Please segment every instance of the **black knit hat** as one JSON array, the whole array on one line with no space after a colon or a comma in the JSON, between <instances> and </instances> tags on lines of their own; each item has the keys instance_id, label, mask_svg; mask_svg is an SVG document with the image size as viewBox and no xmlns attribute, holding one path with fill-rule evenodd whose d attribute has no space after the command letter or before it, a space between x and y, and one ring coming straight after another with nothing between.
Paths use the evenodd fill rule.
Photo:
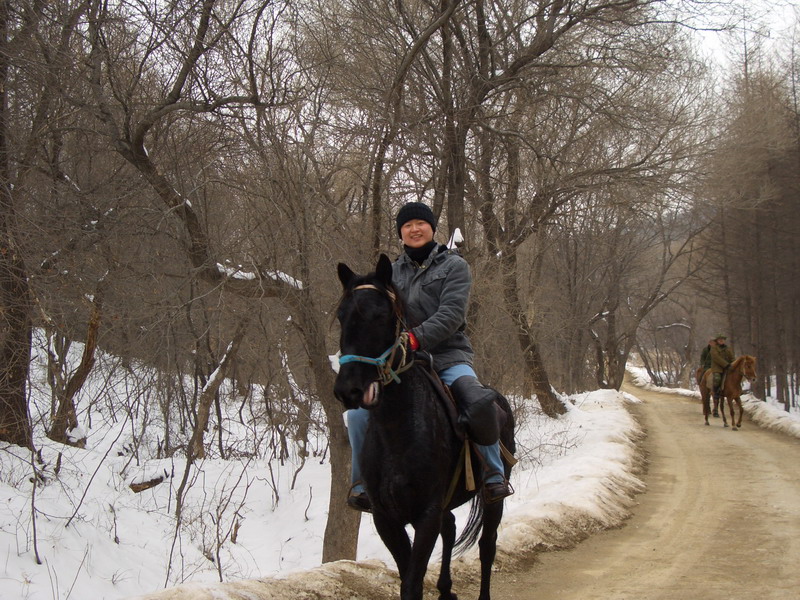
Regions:
<instances>
[{"instance_id":1,"label":"black knit hat","mask_svg":"<svg viewBox=\"0 0 800 600\"><path fill-rule=\"evenodd\" d=\"M411 220L418 219L428 222L431 226L434 232L436 231L436 220L432 211L428 206L420 202L410 202L401 207L396 216L396 225L398 236L401 237L400 230L405 223Z\"/></svg>"}]
</instances>

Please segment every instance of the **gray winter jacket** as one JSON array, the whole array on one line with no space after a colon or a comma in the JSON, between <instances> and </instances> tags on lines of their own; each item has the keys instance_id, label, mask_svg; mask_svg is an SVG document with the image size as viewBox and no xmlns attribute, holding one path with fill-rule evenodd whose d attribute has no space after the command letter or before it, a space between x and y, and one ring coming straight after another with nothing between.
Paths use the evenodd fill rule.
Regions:
<instances>
[{"instance_id":1,"label":"gray winter jacket","mask_svg":"<svg viewBox=\"0 0 800 600\"><path fill-rule=\"evenodd\" d=\"M439 371L458 364L473 365L473 350L465 331L467 310L471 285L471 275L467 262L456 253L439 244L431 253L423 265L419 266L404 253L393 263L393 283L403 293L406 302L407 324L420 343L420 348L433 356L435 370Z\"/></svg>"}]
</instances>

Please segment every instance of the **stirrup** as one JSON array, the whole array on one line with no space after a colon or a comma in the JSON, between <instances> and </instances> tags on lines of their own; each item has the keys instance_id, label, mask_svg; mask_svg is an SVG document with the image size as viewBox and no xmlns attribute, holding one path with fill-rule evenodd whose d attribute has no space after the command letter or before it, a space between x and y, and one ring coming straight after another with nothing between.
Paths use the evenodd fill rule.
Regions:
<instances>
[{"instance_id":1,"label":"stirrup","mask_svg":"<svg viewBox=\"0 0 800 600\"><path fill-rule=\"evenodd\" d=\"M487 483L485 478L481 490L483 498L485 504L491 504L502 500L516 492L507 478L503 474L503 478L502 482L491 482ZM493 472L485 477L487 477L493 475Z\"/></svg>"},{"instance_id":2,"label":"stirrup","mask_svg":"<svg viewBox=\"0 0 800 600\"><path fill-rule=\"evenodd\" d=\"M361 492L354 492L354 488L358 485L363 485L363 482L359 481L352 484L349 491L348 497L346 501L348 507L358 511L370 513L372 512L372 505L367 493L365 491Z\"/></svg>"}]
</instances>

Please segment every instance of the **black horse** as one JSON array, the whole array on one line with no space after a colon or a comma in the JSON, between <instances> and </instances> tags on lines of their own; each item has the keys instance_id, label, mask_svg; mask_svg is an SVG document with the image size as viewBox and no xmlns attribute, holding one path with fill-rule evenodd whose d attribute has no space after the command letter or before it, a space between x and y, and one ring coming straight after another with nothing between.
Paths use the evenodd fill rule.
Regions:
<instances>
[{"instance_id":1,"label":"black horse","mask_svg":"<svg viewBox=\"0 0 800 600\"><path fill-rule=\"evenodd\" d=\"M458 600L452 589L450 562L454 549L459 552L474 544L480 534L481 588L479 600L490 600L490 575L496 552L497 529L503 515L503 500L486 505L482 495L466 489L465 470L459 468L464 443L453 427L445 405L437 399L434 386L423 365L407 355L403 339L403 302L392 284L392 264L385 255L381 255L374 273L360 277L343 264L338 264L338 274L345 291L337 313L341 326L341 364L334 388L336 397L349 409L363 407L372 410L361 459L362 474L373 509L374 523L381 538L396 562L401 577L401 600L420 600L423 596L423 581L437 537L441 534L443 542L441 570L437 585L440 600ZM498 402L508 416L501 428L501 441L512 454L515 450L513 417L507 400L498 394ZM471 500L472 504L467 524L457 541L453 509ZM470 452L475 479L480 482L481 461L474 452ZM412 544L404 528L410 523L415 531ZM511 467L506 463L505 476L510 477Z\"/></svg>"}]
</instances>

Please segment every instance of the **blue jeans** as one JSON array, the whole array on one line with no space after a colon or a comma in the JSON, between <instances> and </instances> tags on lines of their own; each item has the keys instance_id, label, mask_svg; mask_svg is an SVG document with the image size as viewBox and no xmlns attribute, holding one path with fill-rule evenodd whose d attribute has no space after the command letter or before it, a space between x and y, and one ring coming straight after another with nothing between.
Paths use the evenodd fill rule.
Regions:
<instances>
[{"instance_id":1,"label":"blue jeans","mask_svg":"<svg viewBox=\"0 0 800 600\"><path fill-rule=\"evenodd\" d=\"M362 408L346 411L347 427L351 448L351 480L353 493L361 493L365 491L361 477L359 457L362 449L369 420L369 411ZM501 457L499 442L487 446L475 445L487 464L487 474L485 478L485 483L502 483L504 479L504 469ZM448 386L460 377L467 375L477 377L474 371L469 365L460 364L442 370L439 374L440 379Z\"/></svg>"}]
</instances>

